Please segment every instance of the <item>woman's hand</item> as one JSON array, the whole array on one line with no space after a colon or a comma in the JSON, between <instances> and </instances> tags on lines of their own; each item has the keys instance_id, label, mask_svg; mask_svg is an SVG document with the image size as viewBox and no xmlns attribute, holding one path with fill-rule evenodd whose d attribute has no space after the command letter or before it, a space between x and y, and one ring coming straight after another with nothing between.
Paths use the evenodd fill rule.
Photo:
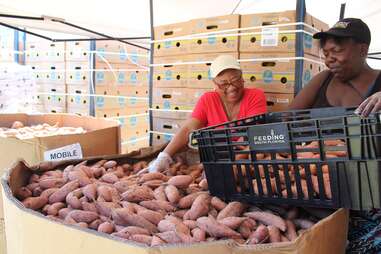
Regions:
<instances>
[{"instance_id":1,"label":"woman's hand","mask_svg":"<svg viewBox=\"0 0 381 254\"><path fill-rule=\"evenodd\" d=\"M376 92L378 93L375 93L360 104L358 108L355 111L355 113L362 116L363 117L367 117L369 114L377 112L381 110L381 92Z\"/></svg>"}]
</instances>

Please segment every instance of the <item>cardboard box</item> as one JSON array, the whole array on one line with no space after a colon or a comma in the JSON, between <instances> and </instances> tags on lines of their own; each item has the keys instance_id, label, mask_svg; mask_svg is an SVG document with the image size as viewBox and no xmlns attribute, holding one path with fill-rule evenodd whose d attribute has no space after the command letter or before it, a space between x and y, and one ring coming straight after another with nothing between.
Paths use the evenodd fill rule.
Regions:
<instances>
[{"instance_id":1,"label":"cardboard box","mask_svg":"<svg viewBox=\"0 0 381 254\"><path fill-rule=\"evenodd\" d=\"M154 39L157 40L154 44L154 56L156 57L160 56L181 55L188 53L188 45L190 41L186 39L176 38L177 37L185 36L190 34L190 26L193 25L189 22L183 22L179 23L171 24L160 26L154 27ZM174 38L174 40L171 39Z\"/></svg>"},{"instance_id":2,"label":"cardboard box","mask_svg":"<svg viewBox=\"0 0 381 254\"><path fill-rule=\"evenodd\" d=\"M296 10L289 11L270 13L263 13L242 15L241 20L241 28L258 27L263 27L261 28L242 30L241 33L246 33L241 36L239 51L242 52L295 52L295 48L296 32L283 32L286 31L296 30L296 26L294 25L275 27L265 27L268 25L282 25L296 22ZM303 39L304 51L305 53L317 56L319 55L319 48L318 41L313 39L311 35L303 32ZM328 29L328 25L315 18L308 14L306 14L305 23L315 28L319 31ZM317 31L308 27L305 27L305 31L312 34L316 33ZM255 33L253 34L245 34L247 33Z\"/></svg>"},{"instance_id":3,"label":"cardboard box","mask_svg":"<svg viewBox=\"0 0 381 254\"><path fill-rule=\"evenodd\" d=\"M31 169L20 161L11 168L7 179L1 179L4 206L8 253L17 254L49 254L53 249L55 254L82 253L102 254L107 253L119 254L132 253L158 253L162 254L179 253L215 253L226 254L230 253L255 254L291 253L308 254L344 253L347 241L348 219L349 212L345 209L340 209L317 223L298 237L295 241L271 244L245 245L240 245L232 240L227 240L190 244L175 244L157 247L148 247L134 242L118 240L97 231L66 225L49 219L42 215L20 205L19 201L14 198L12 193L18 188L26 184L27 178L31 173ZM115 157L111 156L106 158L131 163L137 160L129 155ZM151 159L155 157L157 153L149 157ZM37 164L34 168L38 168Z\"/></svg>"},{"instance_id":4,"label":"cardboard box","mask_svg":"<svg viewBox=\"0 0 381 254\"><path fill-rule=\"evenodd\" d=\"M68 62L85 62L90 61L90 42L88 41L69 41L64 43L66 43L66 49L65 60Z\"/></svg>"},{"instance_id":5,"label":"cardboard box","mask_svg":"<svg viewBox=\"0 0 381 254\"><path fill-rule=\"evenodd\" d=\"M53 125L57 123L61 126L82 127L87 130L87 133L82 134L41 137L22 140L14 138L0 138L0 152L3 155L0 160L0 176L5 169L9 168L16 159L21 157L30 164L38 163L44 159L44 152L53 149L65 146L70 144L77 143L81 144L83 156L91 156L111 154L116 154L120 153L120 127L117 121L102 119L97 119L93 117L82 117L66 114L41 114L31 115L19 113L20 114L1 114L0 121L0 126L9 127L15 120L23 122L25 126L43 123L47 123ZM3 218L1 210L0 211L0 218Z\"/></svg>"},{"instance_id":6,"label":"cardboard box","mask_svg":"<svg viewBox=\"0 0 381 254\"><path fill-rule=\"evenodd\" d=\"M294 98L294 94L290 94L272 93L265 93L267 105L267 108L268 112L273 112L284 111L288 110L288 107Z\"/></svg>"},{"instance_id":7,"label":"cardboard box","mask_svg":"<svg viewBox=\"0 0 381 254\"><path fill-rule=\"evenodd\" d=\"M89 86L89 83L91 79L90 63L88 62L67 62L66 65L66 82L67 84L71 84Z\"/></svg>"},{"instance_id":8,"label":"cardboard box","mask_svg":"<svg viewBox=\"0 0 381 254\"><path fill-rule=\"evenodd\" d=\"M235 15L230 15L206 18L196 19L190 21L190 34L209 33L206 35L194 36L194 39L191 39L188 44L188 53L194 54L195 53L203 53L226 52L238 52L239 40L239 36L231 36L228 34L237 34L240 22L240 15L234 14ZM224 30L228 30L231 29L238 29L230 32L218 32Z\"/></svg>"},{"instance_id":9,"label":"cardboard box","mask_svg":"<svg viewBox=\"0 0 381 254\"><path fill-rule=\"evenodd\" d=\"M77 115L82 116L91 116L90 111L90 109L88 108L79 108L71 107L67 107L67 111L66 112L68 113Z\"/></svg>"},{"instance_id":10,"label":"cardboard box","mask_svg":"<svg viewBox=\"0 0 381 254\"><path fill-rule=\"evenodd\" d=\"M154 116L153 121L153 131L176 134L181 128L185 122L187 120L180 119L160 118L155 118Z\"/></svg>"},{"instance_id":11,"label":"cardboard box","mask_svg":"<svg viewBox=\"0 0 381 254\"><path fill-rule=\"evenodd\" d=\"M176 87L183 88L187 86L189 77L188 70L190 65L185 63L189 61L188 57L184 55L185 56L159 57L155 57L154 62L156 64L164 64L161 66L154 66L153 83L154 87Z\"/></svg>"},{"instance_id":12,"label":"cardboard box","mask_svg":"<svg viewBox=\"0 0 381 254\"><path fill-rule=\"evenodd\" d=\"M51 84L64 85L65 83L65 75L66 67L65 62L53 62L49 63L43 64L39 66L40 70L40 73L43 77L42 81L47 84Z\"/></svg>"},{"instance_id":13,"label":"cardboard box","mask_svg":"<svg viewBox=\"0 0 381 254\"><path fill-rule=\"evenodd\" d=\"M135 68L148 67L149 59L149 51L138 47L117 41L111 41L106 40L104 41L96 41L96 61L100 63L106 63L104 62L114 63L118 63Z\"/></svg>"},{"instance_id":14,"label":"cardboard box","mask_svg":"<svg viewBox=\"0 0 381 254\"><path fill-rule=\"evenodd\" d=\"M5 230L5 226L4 219L0 219L0 253L2 254L6 254L6 243ZM0 202L0 210L3 210L2 206L2 202Z\"/></svg>"},{"instance_id":15,"label":"cardboard box","mask_svg":"<svg viewBox=\"0 0 381 254\"><path fill-rule=\"evenodd\" d=\"M91 97L86 95L90 94L90 90L89 86L81 85L67 85L67 107L68 113L73 113L78 114L79 112L83 113L88 112L90 112L90 105Z\"/></svg>"},{"instance_id":16,"label":"cardboard box","mask_svg":"<svg viewBox=\"0 0 381 254\"><path fill-rule=\"evenodd\" d=\"M187 92L188 92L186 88L178 89L163 87L154 87L153 90L153 100L154 108L159 109L169 109L182 110L186 110L191 108L188 103Z\"/></svg>"},{"instance_id":17,"label":"cardboard box","mask_svg":"<svg viewBox=\"0 0 381 254\"><path fill-rule=\"evenodd\" d=\"M188 81L187 86L190 88L214 88L214 84L210 75L210 66L212 61L217 57L222 54L232 55L238 60L238 52L218 52L220 53L202 54L193 54L188 56L188 62L209 62L207 63L195 63L189 65L188 76Z\"/></svg>"},{"instance_id":18,"label":"cardboard box","mask_svg":"<svg viewBox=\"0 0 381 254\"><path fill-rule=\"evenodd\" d=\"M43 39L38 39L27 36L25 48L26 50L25 54L26 62L65 62L65 42L51 42L47 40Z\"/></svg>"},{"instance_id":19,"label":"cardboard box","mask_svg":"<svg viewBox=\"0 0 381 254\"><path fill-rule=\"evenodd\" d=\"M264 60L245 62L241 62L241 66L243 73L243 77L245 81L245 86L250 87L255 87L263 89L265 92L286 93L294 93L295 79L295 60L291 59L295 55L286 53L251 54L245 53L240 53L240 59L262 59ZM325 68L324 63L319 64L310 60L321 62L320 59L309 55L306 60L303 61L303 74L302 81L303 87L311 80L313 76L317 74ZM282 61L278 58L287 58Z\"/></svg>"},{"instance_id":20,"label":"cardboard box","mask_svg":"<svg viewBox=\"0 0 381 254\"><path fill-rule=\"evenodd\" d=\"M100 85L101 86L119 85L136 86L148 86L149 74L148 69L132 68L124 64L110 64L110 66L102 63L96 63L96 71L95 80L96 86Z\"/></svg>"},{"instance_id":21,"label":"cardboard box","mask_svg":"<svg viewBox=\"0 0 381 254\"><path fill-rule=\"evenodd\" d=\"M135 115L125 116L114 118L115 120L119 121L121 128L121 141L123 142L128 140L134 137L140 137L148 134L149 126L149 115L147 114L138 114L140 115Z\"/></svg>"},{"instance_id":22,"label":"cardboard box","mask_svg":"<svg viewBox=\"0 0 381 254\"><path fill-rule=\"evenodd\" d=\"M148 109L148 98L144 97L137 97L117 96L96 96L95 99L95 109L97 110L110 109L116 109L120 110L125 108L126 107L147 107Z\"/></svg>"},{"instance_id":23,"label":"cardboard box","mask_svg":"<svg viewBox=\"0 0 381 254\"><path fill-rule=\"evenodd\" d=\"M149 145L149 136L147 135L143 136L137 136L129 138L129 139L122 143L122 154L130 153L134 151L136 151L142 148L150 146Z\"/></svg>"}]
</instances>

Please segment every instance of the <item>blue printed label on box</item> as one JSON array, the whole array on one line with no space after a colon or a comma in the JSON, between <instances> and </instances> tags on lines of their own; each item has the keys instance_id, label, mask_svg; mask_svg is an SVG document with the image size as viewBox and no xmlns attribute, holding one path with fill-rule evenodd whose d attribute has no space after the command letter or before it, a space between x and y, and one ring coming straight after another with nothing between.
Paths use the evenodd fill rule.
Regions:
<instances>
[{"instance_id":1,"label":"blue printed label on box","mask_svg":"<svg viewBox=\"0 0 381 254\"><path fill-rule=\"evenodd\" d=\"M130 117L129 122L131 126L136 126L137 124L137 117L133 116L135 117Z\"/></svg>"},{"instance_id":2,"label":"blue printed label on box","mask_svg":"<svg viewBox=\"0 0 381 254\"><path fill-rule=\"evenodd\" d=\"M105 103L105 101L104 97L97 97L96 100L96 106L99 107L104 107Z\"/></svg>"},{"instance_id":3,"label":"blue printed label on box","mask_svg":"<svg viewBox=\"0 0 381 254\"><path fill-rule=\"evenodd\" d=\"M273 80L273 72L270 70L265 70L263 73L263 81L266 83L271 83Z\"/></svg>"},{"instance_id":4,"label":"blue printed label on box","mask_svg":"<svg viewBox=\"0 0 381 254\"><path fill-rule=\"evenodd\" d=\"M104 80L104 72L97 72L96 75L96 81L99 82L103 82Z\"/></svg>"},{"instance_id":5,"label":"blue printed label on box","mask_svg":"<svg viewBox=\"0 0 381 254\"><path fill-rule=\"evenodd\" d=\"M125 81L125 74L123 73L118 73L118 83L124 83Z\"/></svg>"},{"instance_id":6,"label":"blue printed label on box","mask_svg":"<svg viewBox=\"0 0 381 254\"><path fill-rule=\"evenodd\" d=\"M119 96L118 99L118 104L121 106L126 106L126 101L125 97L121 96Z\"/></svg>"}]
</instances>

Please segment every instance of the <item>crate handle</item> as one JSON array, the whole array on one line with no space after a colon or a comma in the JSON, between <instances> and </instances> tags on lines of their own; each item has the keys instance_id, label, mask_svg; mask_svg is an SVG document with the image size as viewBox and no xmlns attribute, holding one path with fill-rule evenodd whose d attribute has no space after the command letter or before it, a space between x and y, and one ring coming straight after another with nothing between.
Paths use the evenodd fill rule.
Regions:
<instances>
[{"instance_id":1,"label":"crate handle","mask_svg":"<svg viewBox=\"0 0 381 254\"><path fill-rule=\"evenodd\" d=\"M216 25L210 25L206 27L208 31L209 30L216 29L219 27Z\"/></svg>"},{"instance_id":2,"label":"crate handle","mask_svg":"<svg viewBox=\"0 0 381 254\"><path fill-rule=\"evenodd\" d=\"M275 25L278 23L274 21L266 21L268 22L264 22L263 21L262 26Z\"/></svg>"},{"instance_id":3,"label":"crate handle","mask_svg":"<svg viewBox=\"0 0 381 254\"><path fill-rule=\"evenodd\" d=\"M267 62L262 62L262 66L265 67L275 67L276 66L276 62L272 61L265 61Z\"/></svg>"},{"instance_id":4,"label":"crate handle","mask_svg":"<svg viewBox=\"0 0 381 254\"><path fill-rule=\"evenodd\" d=\"M81 94L82 92L79 90L75 90L76 95L77 94Z\"/></svg>"},{"instance_id":5,"label":"crate handle","mask_svg":"<svg viewBox=\"0 0 381 254\"><path fill-rule=\"evenodd\" d=\"M164 124L163 127L165 129L171 129L174 128L170 125Z\"/></svg>"},{"instance_id":6,"label":"crate handle","mask_svg":"<svg viewBox=\"0 0 381 254\"><path fill-rule=\"evenodd\" d=\"M163 35L168 36L172 35L175 33L172 31L167 31L163 33L165 34Z\"/></svg>"},{"instance_id":7,"label":"crate handle","mask_svg":"<svg viewBox=\"0 0 381 254\"><path fill-rule=\"evenodd\" d=\"M168 94L164 94L163 93L162 98L167 99L173 98L172 97L172 95Z\"/></svg>"},{"instance_id":8,"label":"crate handle","mask_svg":"<svg viewBox=\"0 0 381 254\"><path fill-rule=\"evenodd\" d=\"M54 70L57 68L54 66L52 66L51 69Z\"/></svg>"},{"instance_id":9,"label":"crate handle","mask_svg":"<svg viewBox=\"0 0 381 254\"><path fill-rule=\"evenodd\" d=\"M172 67L174 66L172 65L164 65L163 67L167 68Z\"/></svg>"},{"instance_id":10,"label":"crate handle","mask_svg":"<svg viewBox=\"0 0 381 254\"><path fill-rule=\"evenodd\" d=\"M78 66L74 68L77 70L80 70L81 68L82 67Z\"/></svg>"},{"instance_id":11,"label":"crate handle","mask_svg":"<svg viewBox=\"0 0 381 254\"><path fill-rule=\"evenodd\" d=\"M189 133L188 140L188 147L195 150L198 150L198 145L197 140L192 136L194 136L194 132L190 132L192 133Z\"/></svg>"}]
</instances>

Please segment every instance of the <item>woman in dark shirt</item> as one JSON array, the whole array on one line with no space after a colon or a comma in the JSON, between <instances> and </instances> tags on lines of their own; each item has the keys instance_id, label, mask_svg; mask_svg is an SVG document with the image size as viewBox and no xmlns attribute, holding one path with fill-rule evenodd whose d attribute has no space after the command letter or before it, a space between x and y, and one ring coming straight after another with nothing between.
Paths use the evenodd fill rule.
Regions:
<instances>
[{"instance_id":1,"label":"woman in dark shirt","mask_svg":"<svg viewBox=\"0 0 381 254\"><path fill-rule=\"evenodd\" d=\"M348 18L340 21L327 31L318 33L314 35L314 39L320 39L321 47L325 57L325 63L328 69L315 76L306 87L302 89L291 104L289 109L300 109L330 107L357 107L357 113L363 116L367 116L370 113L381 110L381 75L379 70L374 70L367 64L366 60L371 39L370 31L367 25L359 19ZM347 253L381 253L381 213L378 209L362 213L351 212Z\"/></svg>"},{"instance_id":2,"label":"woman in dark shirt","mask_svg":"<svg viewBox=\"0 0 381 254\"><path fill-rule=\"evenodd\" d=\"M371 37L369 28L365 23L358 19L349 18L336 23L334 27L325 32L321 32L314 35L314 38L320 39L321 48L325 57L325 64L329 69L320 73L313 78L306 87L301 90L289 107L292 109L299 109L342 106L347 107L359 106L358 111L361 115L366 116L370 113L381 110L381 78L380 71L372 69L366 62Z\"/></svg>"}]
</instances>

